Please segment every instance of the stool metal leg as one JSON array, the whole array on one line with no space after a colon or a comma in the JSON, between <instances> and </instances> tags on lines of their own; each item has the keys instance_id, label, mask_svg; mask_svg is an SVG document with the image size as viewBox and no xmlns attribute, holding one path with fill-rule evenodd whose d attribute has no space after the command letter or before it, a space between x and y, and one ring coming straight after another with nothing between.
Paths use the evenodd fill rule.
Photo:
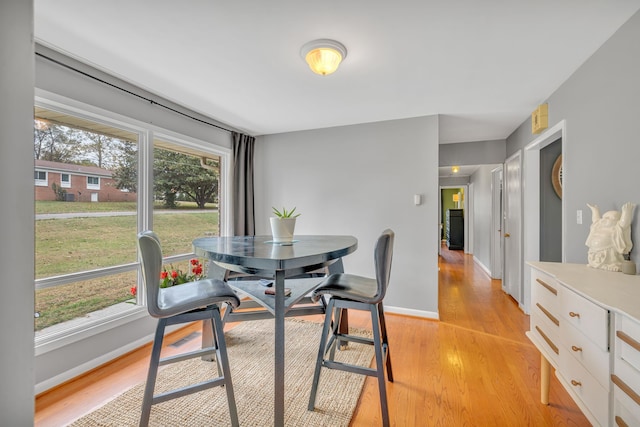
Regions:
<instances>
[{"instance_id":1,"label":"stool metal leg","mask_svg":"<svg viewBox=\"0 0 640 427\"><path fill-rule=\"evenodd\" d=\"M386 360L387 376L388 381L393 382L393 377L390 352L389 348L388 337L386 328L386 324L383 305L382 301L378 305L378 310L380 321L381 332L382 340L383 347L385 351Z\"/></svg>"},{"instance_id":2,"label":"stool metal leg","mask_svg":"<svg viewBox=\"0 0 640 427\"><path fill-rule=\"evenodd\" d=\"M220 375L220 368L222 371L221 376L224 376L224 386L226 390L230 416L232 426L237 427L239 426L238 415L235 400L227 351L226 343L224 338L223 325L219 309L217 306L212 311L212 318L214 334L214 341L216 348L216 357L218 365L218 375Z\"/></svg>"},{"instance_id":3,"label":"stool metal leg","mask_svg":"<svg viewBox=\"0 0 640 427\"><path fill-rule=\"evenodd\" d=\"M330 298L327 308L319 348L315 366L314 375L308 408L310 411L314 410L320 374L323 362L329 331L331 324L331 313L333 312L334 304L334 300Z\"/></svg>"},{"instance_id":4,"label":"stool metal leg","mask_svg":"<svg viewBox=\"0 0 640 427\"><path fill-rule=\"evenodd\" d=\"M161 317L158 322L151 355L149 368L144 393L141 418L139 425L140 427L144 427L148 426L153 397L157 375L161 350L162 346L167 319Z\"/></svg>"},{"instance_id":5,"label":"stool metal leg","mask_svg":"<svg viewBox=\"0 0 640 427\"><path fill-rule=\"evenodd\" d=\"M371 305L370 308L372 323L374 346L376 362L376 375L378 382L382 415L383 427L389 427L389 414L387 400L385 377L385 362L379 322L380 322L377 305Z\"/></svg>"},{"instance_id":6,"label":"stool metal leg","mask_svg":"<svg viewBox=\"0 0 640 427\"><path fill-rule=\"evenodd\" d=\"M343 309L341 308L334 308L333 313L334 316L333 321L332 331L330 340L328 344L330 347L330 354L328 360L335 361L335 355L336 347L342 348L342 346L346 346L349 342L336 339L341 329L341 325Z\"/></svg>"}]
</instances>

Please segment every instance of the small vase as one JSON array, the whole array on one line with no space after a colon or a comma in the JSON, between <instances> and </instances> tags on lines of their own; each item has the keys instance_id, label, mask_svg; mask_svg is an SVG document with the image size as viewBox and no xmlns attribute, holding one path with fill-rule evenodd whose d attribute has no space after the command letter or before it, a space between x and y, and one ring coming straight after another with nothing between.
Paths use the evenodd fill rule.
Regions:
<instances>
[{"instance_id":1,"label":"small vase","mask_svg":"<svg viewBox=\"0 0 640 427\"><path fill-rule=\"evenodd\" d=\"M276 243L292 243L295 228L296 218L283 218L272 217L270 220L272 232L273 241Z\"/></svg>"},{"instance_id":2,"label":"small vase","mask_svg":"<svg viewBox=\"0 0 640 427\"><path fill-rule=\"evenodd\" d=\"M621 264L621 270L624 274L635 275L636 273L636 263L630 260L623 260Z\"/></svg>"}]
</instances>

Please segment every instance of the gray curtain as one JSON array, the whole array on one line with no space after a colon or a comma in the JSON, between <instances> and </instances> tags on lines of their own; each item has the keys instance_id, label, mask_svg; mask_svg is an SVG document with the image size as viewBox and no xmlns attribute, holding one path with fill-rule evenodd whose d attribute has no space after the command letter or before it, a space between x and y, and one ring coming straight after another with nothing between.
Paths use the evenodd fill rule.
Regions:
<instances>
[{"instance_id":1,"label":"gray curtain","mask_svg":"<svg viewBox=\"0 0 640 427\"><path fill-rule=\"evenodd\" d=\"M232 194L234 195L233 216L233 234L237 236L250 236L255 235L254 192L253 163L255 138L251 136L246 135L235 132L232 132L233 144L233 160L234 164L233 173Z\"/></svg>"}]
</instances>

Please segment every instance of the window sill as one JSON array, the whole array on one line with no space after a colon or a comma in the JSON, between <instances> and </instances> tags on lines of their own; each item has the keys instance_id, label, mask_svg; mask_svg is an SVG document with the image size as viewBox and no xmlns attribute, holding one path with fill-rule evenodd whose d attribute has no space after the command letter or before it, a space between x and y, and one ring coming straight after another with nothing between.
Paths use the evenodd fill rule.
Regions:
<instances>
[{"instance_id":1,"label":"window sill","mask_svg":"<svg viewBox=\"0 0 640 427\"><path fill-rule=\"evenodd\" d=\"M148 313L145 307L123 302L95 312L90 313L84 317L75 319L49 327L35 333L35 355L38 356L76 342L94 335L108 330L148 316Z\"/></svg>"}]
</instances>

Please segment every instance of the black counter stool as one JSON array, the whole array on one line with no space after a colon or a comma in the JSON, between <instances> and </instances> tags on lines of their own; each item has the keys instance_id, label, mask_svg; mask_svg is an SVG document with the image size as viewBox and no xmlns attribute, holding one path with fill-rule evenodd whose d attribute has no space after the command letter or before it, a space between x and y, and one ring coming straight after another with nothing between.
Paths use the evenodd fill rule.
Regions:
<instances>
[{"instance_id":1,"label":"black counter stool","mask_svg":"<svg viewBox=\"0 0 640 427\"><path fill-rule=\"evenodd\" d=\"M387 229L380 235L375 246L374 255L376 279L341 273L328 276L312 294L312 298L317 302L324 294L331 297L327 305L324 324L314 375L308 410L314 410L321 368L335 369L377 377L380 396L383 424L389 426L389 416L385 380L385 364L389 382L393 379L383 307L383 301L389 281L393 253L394 231ZM336 345L348 341L373 345L375 350L376 369L334 361ZM369 311L371 315L373 339L340 333L340 320L343 309L351 309Z\"/></svg>"},{"instance_id":2,"label":"black counter stool","mask_svg":"<svg viewBox=\"0 0 640 427\"><path fill-rule=\"evenodd\" d=\"M227 284L219 280L205 279L166 288L160 288L160 275L163 265L161 245L158 237L153 231L145 231L138 234L138 247L141 258L142 270L146 294L147 308L150 315L158 319L144 395L140 422L140 426L148 426L152 405L218 386L224 386L226 390L231 422L233 426L239 426L222 323L218 304L226 303L232 307L238 307L240 303L239 299ZM216 353L217 377L204 382L162 393L154 396L155 383L159 366L190 359L212 353ZM192 352L159 359L166 326L209 319L212 323L213 335L213 346Z\"/></svg>"}]
</instances>

